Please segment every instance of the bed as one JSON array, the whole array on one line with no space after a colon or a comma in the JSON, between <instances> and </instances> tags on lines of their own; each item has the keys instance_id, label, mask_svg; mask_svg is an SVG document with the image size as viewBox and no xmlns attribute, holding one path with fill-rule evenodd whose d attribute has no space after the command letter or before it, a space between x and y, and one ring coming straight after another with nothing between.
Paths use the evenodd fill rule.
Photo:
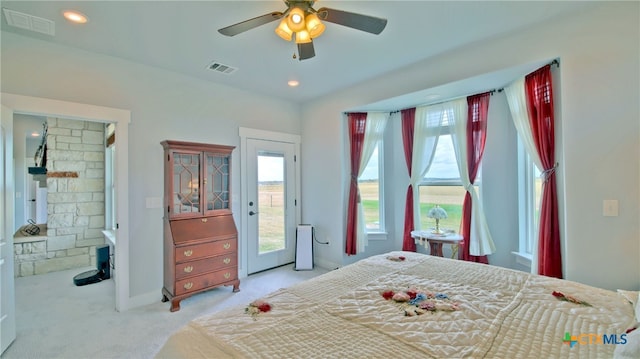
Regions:
<instances>
[{"instance_id":1,"label":"bed","mask_svg":"<svg viewBox=\"0 0 640 359\"><path fill-rule=\"evenodd\" d=\"M637 322L635 315L638 292L624 291L614 292L569 281L534 275L514 270L410 252L392 252L370 257L296 285L276 291L253 303L197 318L172 335L157 354L158 358L456 358L611 358L617 347L624 347L635 332L624 333Z\"/></svg>"}]
</instances>

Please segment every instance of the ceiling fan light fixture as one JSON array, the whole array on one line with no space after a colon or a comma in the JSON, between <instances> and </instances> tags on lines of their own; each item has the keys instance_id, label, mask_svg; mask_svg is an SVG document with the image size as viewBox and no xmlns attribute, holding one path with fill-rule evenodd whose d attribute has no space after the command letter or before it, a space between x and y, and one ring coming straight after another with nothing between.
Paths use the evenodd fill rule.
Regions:
<instances>
[{"instance_id":1,"label":"ceiling fan light fixture","mask_svg":"<svg viewBox=\"0 0 640 359\"><path fill-rule=\"evenodd\" d=\"M313 7L317 0L283 0L287 8L283 11L275 11L239 22L235 24L218 29L219 33L226 36L234 36L262 25L280 20L279 25L273 30L277 35L286 41L292 41L294 37L297 45L297 55L294 51L293 58L303 60L309 59L315 56L315 52L313 40L322 35L326 27L325 22L332 23L376 35L380 34L387 25L387 19L346 11L322 7L317 10Z\"/></svg>"},{"instance_id":2,"label":"ceiling fan light fixture","mask_svg":"<svg viewBox=\"0 0 640 359\"><path fill-rule=\"evenodd\" d=\"M298 7L293 7L287 17L287 25L293 32L297 32L305 29L305 21L304 19L305 15L302 9Z\"/></svg>"},{"instance_id":3,"label":"ceiling fan light fixture","mask_svg":"<svg viewBox=\"0 0 640 359\"><path fill-rule=\"evenodd\" d=\"M293 32L287 25L287 23L286 19L283 19L275 30L275 33L284 40L287 41L291 41Z\"/></svg>"},{"instance_id":4,"label":"ceiling fan light fixture","mask_svg":"<svg viewBox=\"0 0 640 359\"><path fill-rule=\"evenodd\" d=\"M303 30L296 32L296 43L299 44L309 43L313 40L312 39L308 31L304 29Z\"/></svg>"},{"instance_id":5,"label":"ceiling fan light fixture","mask_svg":"<svg viewBox=\"0 0 640 359\"><path fill-rule=\"evenodd\" d=\"M316 38L320 36L324 32L326 27L320 20L316 13L308 14L305 20L306 22L306 27L309 33L311 38Z\"/></svg>"}]
</instances>

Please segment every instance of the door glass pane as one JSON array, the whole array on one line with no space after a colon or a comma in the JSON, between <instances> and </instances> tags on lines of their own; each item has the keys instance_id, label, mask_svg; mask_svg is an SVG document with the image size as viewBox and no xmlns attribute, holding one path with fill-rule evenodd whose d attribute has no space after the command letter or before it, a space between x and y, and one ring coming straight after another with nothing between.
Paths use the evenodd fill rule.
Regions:
<instances>
[{"instance_id":1,"label":"door glass pane","mask_svg":"<svg viewBox=\"0 0 640 359\"><path fill-rule=\"evenodd\" d=\"M173 213L199 212L199 155L195 154L185 154L175 153L173 158L174 162L173 181L174 202L173 209Z\"/></svg>"},{"instance_id":2,"label":"door glass pane","mask_svg":"<svg viewBox=\"0 0 640 359\"><path fill-rule=\"evenodd\" d=\"M285 175L285 168L284 155L280 153L272 153L264 151L259 151L257 159L258 175L258 240L259 254L279 250L285 249L285 185L284 181Z\"/></svg>"},{"instance_id":3,"label":"door glass pane","mask_svg":"<svg viewBox=\"0 0 640 359\"><path fill-rule=\"evenodd\" d=\"M229 209L229 157L225 155L211 155L207 154L207 178L206 182L207 196L206 202L208 210Z\"/></svg>"}]
</instances>

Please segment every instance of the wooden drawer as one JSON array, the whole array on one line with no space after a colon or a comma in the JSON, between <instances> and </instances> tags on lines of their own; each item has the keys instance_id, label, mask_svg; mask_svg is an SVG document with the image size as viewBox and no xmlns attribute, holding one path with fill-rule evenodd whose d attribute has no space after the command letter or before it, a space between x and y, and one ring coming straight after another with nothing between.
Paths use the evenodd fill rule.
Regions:
<instances>
[{"instance_id":1,"label":"wooden drawer","mask_svg":"<svg viewBox=\"0 0 640 359\"><path fill-rule=\"evenodd\" d=\"M237 239L235 237L201 244L175 247L175 259L176 263L195 260L227 253L236 252L237 248Z\"/></svg>"},{"instance_id":2,"label":"wooden drawer","mask_svg":"<svg viewBox=\"0 0 640 359\"><path fill-rule=\"evenodd\" d=\"M198 275L207 272L229 267L233 267L237 266L237 252L233 252L223 255L204 259L177 264L175 275L177 280L192 276Z\"/></svg>"},{"instance_id":3,"label":"wooden drawer","mask_svg":"<svg viewBox=\"0 0 640 359\"><path fill-rule=\"evenodd\" d=\"M218 216L178 220L172 220L170 223L172 235L176 245L189 241L195 241L209 238L214 239L222 237L236 236L237 233L232 215Z\"/></svg>"},{"instance_id":4,"label":"wooden drawer","mask_svg":"<svg viewBox=\"0 0 640 359\"><path fill-rule=\"evenodd\" d=\"M237 267L230 267L222 270L180 280L176 282L175 293L176 296L206 288L237 279Z\"/></svg>"}]
</instances>

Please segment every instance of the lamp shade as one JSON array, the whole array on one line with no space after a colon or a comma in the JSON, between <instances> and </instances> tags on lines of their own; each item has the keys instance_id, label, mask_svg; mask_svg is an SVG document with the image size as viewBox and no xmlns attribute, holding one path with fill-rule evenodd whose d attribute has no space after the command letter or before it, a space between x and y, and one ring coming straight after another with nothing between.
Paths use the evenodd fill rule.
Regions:
<instances>
[{"instance_id":1,"label":"lamp shade","mask_svg":"<svg viewBox=\"0 0 640 359\"><path fill-rule=\"evenodd\" d=\"M275 33L279 36L286 41L291 41L293 32L287 25L287 20L283 19L275 30Z\"/></svg>"},{"instance_id":2,"label":"lamp shade","mask_svg":"<svg viewBox=\"0 0 640 359\"><path fill-rule=\"evenodd\" d=\"M302 30L297 32L296 33L296 43L299 44L308 43L312 41L311 37L308 31L306 30Z\"/></svg>"},{"instance_id":3,"label":"lamp shade","mask_svg":"<svg viewBox=\"0 0 640 359\"><path fill-rule=\"evenodd\" d=\"M294 7L290 12L286 19L287 19L287 25L293 32L297 32L305 29L304 11L298 7Z\"/></svg>"},{"instance_id":4,"label":"lamp shade","mask_svg":"<svg viewBox=\"0 0 640 359\"><path fill-rule=\"evenodd\" d=\"M309 33L311 38L316 38L321 35L324 31L326 27L320 20L317 15L318 14L313 13L308 15L305 20L306 22L306 27Z\"/></svg>"},{"instance_id":5,"label":"lamp shade","mask_svg":"<svg viewBox=\"0 0 640 359\"><path fill-rule=\"evenodd\" d=\"M445 210L437 205L436 206L432 208L428 211L427 216L429 218L438 219L446 219L448 216Z\"/></svg>"}]
</instances>

